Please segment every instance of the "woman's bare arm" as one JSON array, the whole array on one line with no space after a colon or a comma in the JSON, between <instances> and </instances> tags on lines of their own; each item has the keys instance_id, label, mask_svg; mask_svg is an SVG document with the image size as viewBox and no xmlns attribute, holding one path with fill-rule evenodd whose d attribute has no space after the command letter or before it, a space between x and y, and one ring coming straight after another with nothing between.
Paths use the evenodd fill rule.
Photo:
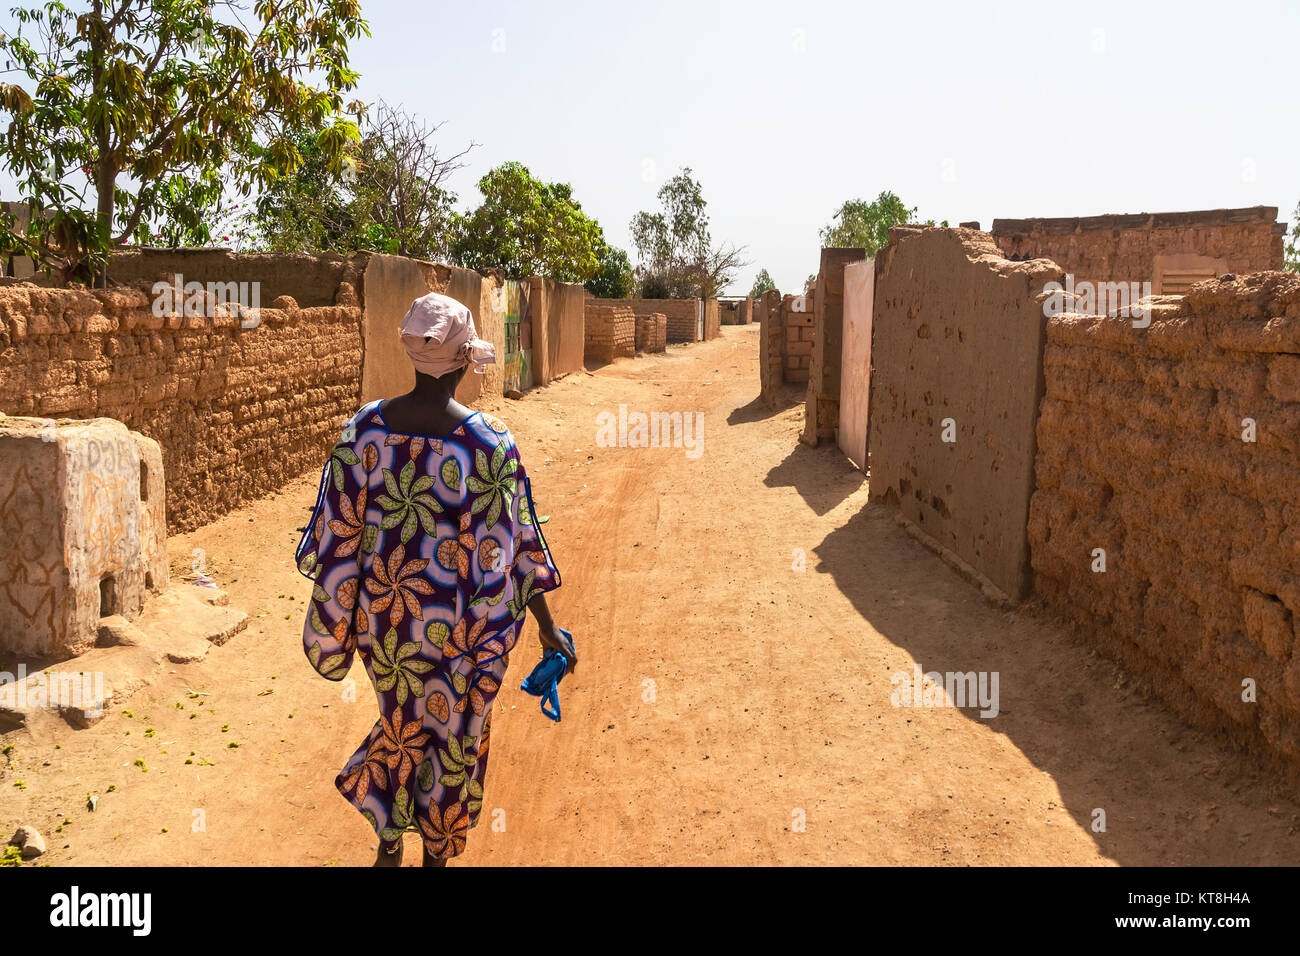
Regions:
<instances>
[{"instance_id":1,"label":"woman's bare arm","mask_svg":"<svg viewBox=\"0 0 1300 956\"><path fill-rule=\"evenodd\" d=\"M566 658L569 673L576 672L577 657L571 644L563 635L553 621L544 593L538 593L529 601L527 606L538 623L540 640L544 647L555 649Z\"/></svg>"}]
</instances>

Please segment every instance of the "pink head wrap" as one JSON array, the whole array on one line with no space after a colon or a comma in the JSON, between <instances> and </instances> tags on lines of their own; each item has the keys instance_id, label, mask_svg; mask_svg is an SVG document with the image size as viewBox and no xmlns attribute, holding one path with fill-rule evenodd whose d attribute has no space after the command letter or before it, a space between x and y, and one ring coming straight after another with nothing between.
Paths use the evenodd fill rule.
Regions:
<instances>
[{"instance_id":1,"label":"pink head wrap","mask_svg":"<svg viewBox=\"0 0 1300 956\"><path fill-rule=\"evenodd\" d=\"M436 378L469 364L474 364L474 371L481 374L485 365L495 363L495 346L477 336L471 312L466 306L451 297L437 293L429 293L413 302L401 326L401 340L415 369Z\"/></svg>"}]
</instances>

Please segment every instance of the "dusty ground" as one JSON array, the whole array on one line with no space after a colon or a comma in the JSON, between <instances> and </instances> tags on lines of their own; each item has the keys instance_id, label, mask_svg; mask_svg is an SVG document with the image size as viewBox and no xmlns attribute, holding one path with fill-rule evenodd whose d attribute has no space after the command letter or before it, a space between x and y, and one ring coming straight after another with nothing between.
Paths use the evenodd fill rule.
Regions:
<instances>
[{"instance_id":1,"label":"dusty ground","mask_svg":"<svg viewBox=\"0 0 1300 956\"><path fill-rule=\"evenodd\" d=\"M996 609L868 500L866 483L836 450L801 447L798 396L775 415L757 402L757 327L725 327L721 339L574 375L498 408L517 436L565 585L551 597L558 621L574 632L583 663L562 686L563 724L550 724L517 685L533 662L534 628L529 624L497 707L483 821L458 864L1005 864L1292 864L1300 860L1300 807L1240 759L1126 691L1123 676L1046 621ZM311 671L300 651L301 620L310 585L294 572L291 554L314 499L317 476L309 474L275 497L170 543L174 568L187 570L194 547L207 551L210 572L252 619L247 630L197 664L179 665L91 729L38 740L18 731L0 741L14 746L0 775L0 827L32 822L47 836L50 864L369 864L375 835L332 786L332 778L377 717L361 665L356 703ZM974 710L894 708L890 676L919 662L925 671L999 671L1002 713L983 721ZM636 411L703 410L705 453L693 461L680 449L597 448L595 415L621 403ZM1106 811L1106 832L1092 832L1095 809ZM97 813L84 809L90 791L101 794ZM416 837L408 837L408 864L418 861Z\"/></svg>"}]
</instances>

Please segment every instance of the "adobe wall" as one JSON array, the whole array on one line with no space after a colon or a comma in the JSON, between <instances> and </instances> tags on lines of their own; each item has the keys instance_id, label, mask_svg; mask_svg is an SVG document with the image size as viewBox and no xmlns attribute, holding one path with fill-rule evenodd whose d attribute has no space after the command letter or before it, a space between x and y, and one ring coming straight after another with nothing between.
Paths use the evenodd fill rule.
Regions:
<instances>
[{"instance_id":1,"label":"adobe wall","mask_svg":"<svg viewBox=\"0 0 1300 956\"><path fill-rule=\"evenodd\" d=\"M112 280L123 285L149 287L156 281L180 273L186 283L196 281L201 283L239 281L261 283L261 304L268 307L278 295L292 296L301 308L335 305L335 293L348 268L348 258L338 254L234 253L227 249L194 248L190 249L131 248L117 251L111 256L108 274Z\"/></svg>"},{"instance_id":2,"label":"adobe wall","mask_svg":"<svg viewBox=\"0 0 1300 956\"><path fill-rule=\"evenodd\" d=\"M995 219L990 234L1006 256L1050 258L1078 280L1094 282L1148 282L1157 283L1157 256L1196 256L1218 261L1206 265L1210 272L1241 273L1282 269L1285 224L1276 222L1277 207L1262 207L1171 213L1044 219Z\"/></svg>"},{"instance_id":3,"label":"adobe wall","mask_svg":"<svg viewBox=\"0 0 1300 956\"><path fill-rule=\"evenodd\" d=\"M704 340L711 340L720 336L721 317L718 299L710 298L705 301L704 322L703 326Z\"/></svg>"},{"instance_id":4,"label":"adobe wall","mask_svg":"<svg viewBox=\"0 0 1300 956\"><path fill-rule=\"evenodd\" d=\"M800 440L815 448L821 441L834 441L839 421L843 328L844 271L848 264L865 259L865 251L860 248L822 248L819 271L814 290L812 340L805 410L805 426Z\"/></svg>"},{"instance_id":5,"label":"adobe wall","mask_svg":"<svg viewBox=\"0 0 1300 956\"><path fill-rule=\"evenodd\" d=\"M660 313L666 316L668 325L667 334L669 343L688 343L697 341L698 299L607 299L594 297L587 299L589 303L605 306L617 305L629 307L636 317L648 316L655 313Z\"/></svg>"},{"instance_id":6,"label":"adobe wall","mask_svg":"<svg viewBox=\"0 0 1300 956\"><path fill-rule=\"evenodd\" d=\"M759 348L760 396L770 405L774 405L784 383L785 341L785 331L781 319L781 296L778 290L766 290L754 305L754 313L759 326Z\"/></svg>"},{"instance_id":7,"label":"adobe wall","mask_svg":"<svg viewBox=\"0 0 1300 956\"><path fill-rule=\"evenodd\" d=\"M1198 283L1186 297L1156 309L1149 329L1134 329L1127 319L1066 314L1047 322L1045 393L1037 426L1036 489L1029 513L1035 592L1080 624L1093 639L1152 681L1156 693L1194 724L1225 729L1232 739L1300 766L1300 551L1295 534L1300 522L1300 276L1266 273ZM1243 702L1243 680L1256 685L1257 702ZM1096 570L1096 549L1104 549L1104 572Z\"/></svg>"},{"instance_id":8,"label":"adobe wall","mask_svg":"<svg viewBox=\"0 0 1300 956\"><path fill-rule=\"evenodd\" d=\"M1061 279L1062 271L1049 260L1008 262L987 234L960 228L895 227L876 261L870 411L871 497L893 503L915 526L1014 599L1029 591L1029 548L1026 527L1034 464L1034 428L1039 400L1045 317L1037 296L1046 282Z\"/></svg>"},{"instance_id":9,"label":"adobe wall","mask_svg":"<svg viewBox=\"0 0 1300 956\"><path fill-rule=\"evenodd\" d=\"M597 305L588 300L584 318L585 344L585 358L590 361L608 363L619 357L633 357L635 353L635 326L636 318L631 308L623 304L607 305Z\"/></svg>"},{"instance_id":10,"label":"adobe wall","mask_svg":"<svg viewBox=\"0 0 1300 956\"><path fill-rule=\"evenodd\" d=\"M16 285L0 289L0 410L7 414L48 418L113 418L161 444L166 481L168 531L186 531L282 486L289 479L320 466L345 417L357 408L362 357L361 310L351 284L336 283L339 304L302 308L288 298L262 304L260 326L247 330L224 308L211 317L154 316L151 296L142 289L85 290Z\"/></svg>"},{"instance_id":11,"label":"adobe wall","mask_svg":"<svg viewBox=\"0 0 1300 956\"><path fill-rule=\"evenodd\" d=\"M442 264L393 255L357 253L349 261L361 277L363 360L361 372L360 404L404 393L414 387L414 371L400 341L400 326L413 300L434 291L450 296L470 308L479 336L497 346L498 364L488 366L484 374L466 374L457 390L456 399L470 405L482 395L501 395L504 379L500 362L505 350L504 316L500 304L496 302L497 281L476 272Z\"/></svg>"},{"instance_id":12,"label":"adobe wall","mask_svg":"<svg viewBox=\"0 0 1300 956\"><path fill-rule=\"evenodd\" d=\"M635 318L636 352L663 352L666 348L666 335L667 321L665 316L659 312L645 317Z\"/></svg>"},{"instance_id":13,"label":"adobe wall","mask_svg":"<svg viewBox=\"0 0 1300 956\"><path fill-rule=\"evenodd\" d=\"M532 316L533 375L537 385L542 385L583 368L584 347L585 291L580 283L562 283L534 276L531 281L530 308Z\"/></svg>"},{"instance_id":14,"label":"adobe wall","mask_svg":"<svg viewBox=\"0 0 1300 956\"><path fill-rule=\"evenodd\" d=\"M783 382L788 383L803 384L809 381L813 347L816 335L815 320L815 295L785 295L779 302L779 323L784 330L783 355Z\"/></svg>"}]
</instances>

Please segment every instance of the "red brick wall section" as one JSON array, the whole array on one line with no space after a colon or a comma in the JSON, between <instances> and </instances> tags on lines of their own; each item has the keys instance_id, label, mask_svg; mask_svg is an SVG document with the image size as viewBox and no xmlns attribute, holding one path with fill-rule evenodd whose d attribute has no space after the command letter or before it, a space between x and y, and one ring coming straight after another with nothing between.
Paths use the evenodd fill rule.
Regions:
<instances>
[{"instance_id":1,"label":"red brick wall section","mask_svg":"<svg viewBox=\"0 0 1300 956\"><path fill-rule=\"evenodd\" d=\"M1035 591L1148 682L1155 693L1194 724L1226 729L1233 740L1298 769L1300 753L1300 469L1300 276L1268 272L1196 284L1179 303L1159 306L1148 329L1134 329L1129 319L1066 315L1049 320L1044 358L1045 392L1037 425L1036 489L1031 501L1029 528ZM1256 684L1256 702L1242 701L1244 680ZM1105 551L1105 571L1097 571L1097 548Z\"/></svg>"},{"instance_id":2,"label":"red brick wall section","mask_svg":"<svg viewBox=\"0 0 1300 956\"><path fill-rule=\"evenodd\" d=\"M1195 254L1224 260L1232 274L1282 268L1284 223L1276 223L1277 207L1158 214L1116 215L1063 219L994 220L991 233L999 248L1010 258L1049 257L1079 282L1155 282L1155 259L1157 255Z\"/></svg>"},{"instance_id":3,"label":"red brick wall section","mask_svg":"<svg viewBox=\"0 0 1300 956\"><path fill-rule=\"evenodd\" d=\"M260 328L243 330L234 316L208 318L152 315L150 296L141 290L57 290L22 284L0 289L0 411L12 415L64 418L113 417L162 445L166 480L168 531L186 531L282 486L286 480L320 467L346 419L358 406L361 364L361 312L351 285L344 284L338 304L301 309L289 298L263 303Z\"/></svg>"},{"instance_id":4,"label":"red brick wall section","mask_svg":"<svg viewBox=\"0 0 1300 956\"><path fill-rule=\"evenodd\" d=\"M806 383L809 379L812 354L815 335L814 304L813 296L785 295L780 302L781 325L784 329L785 341L783 346L784 368L783 380L787 383ZM802 304L804 311L796 311L796 303Z\"/></svg>"}]
</instances>

